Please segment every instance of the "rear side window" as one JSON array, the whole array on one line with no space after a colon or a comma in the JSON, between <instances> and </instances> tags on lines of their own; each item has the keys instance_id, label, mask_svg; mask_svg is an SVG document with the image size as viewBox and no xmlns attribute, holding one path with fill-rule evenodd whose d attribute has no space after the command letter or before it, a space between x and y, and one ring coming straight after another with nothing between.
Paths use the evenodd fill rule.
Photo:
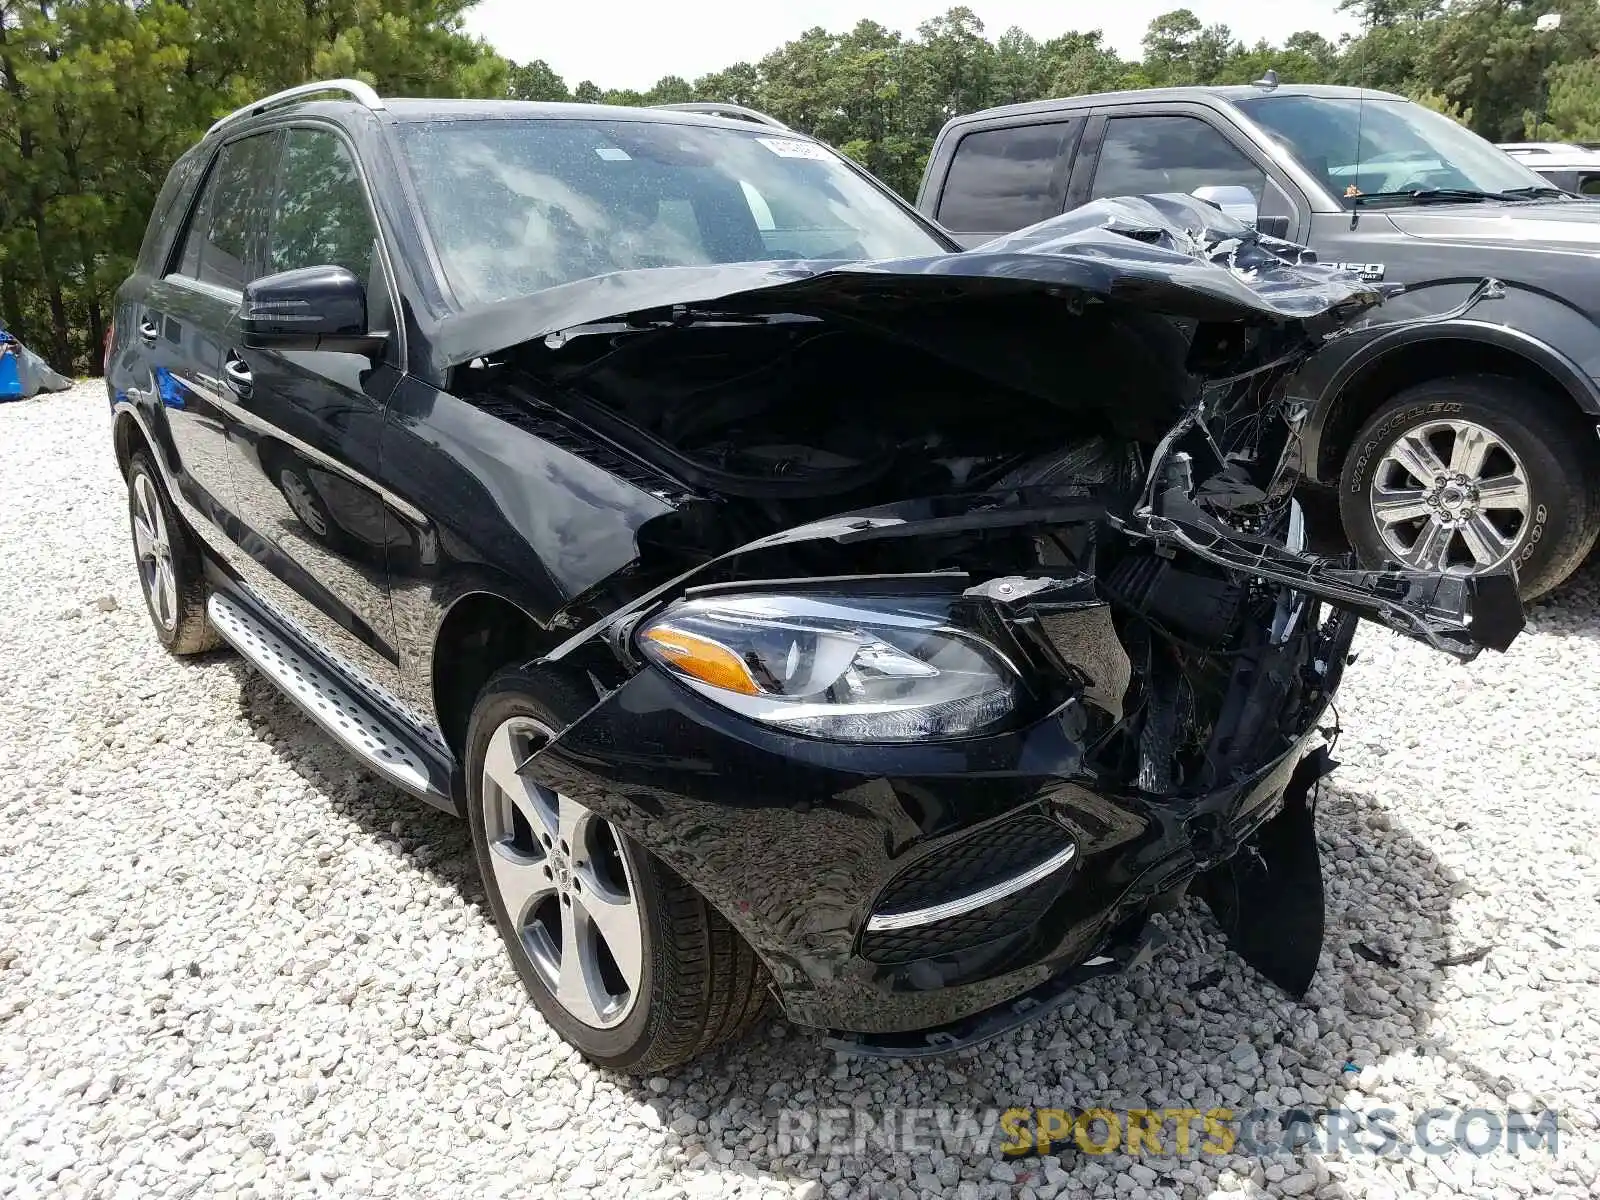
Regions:
<instances>
[{"instance_id":1,"label":"rear side window","mask_svg":"<svg viewBox=\"0 0 1600 1200\"><path fill-rule=\"evenodd\" d=\"M1065 122L971 132L960 138L948 171L936 218L950 230L1008 233L1059 213L1060 207L1051 185L1063 155L1071 151L1079 122Z\"/></svg>"},{"instance_id":2,"label":"rear side window","mask_svg":"<svg viewBox=\"0 0 1600 1200\"><path fill-rule=\"evenodd\" d=\"M330 131L292 127L286 134L271 225L268 253L269 273L315 266L336 265L349 269L374 295L384 287L381 277L375 275L377 230L358 168L342 138Z\"/></svg>"},{"instance_id":3,"label":"rear side window","mask_svg":"<svg viewBox=\"0 0 1600 1200\"><path fill-rule=\"evenodd\" d=\"M240 290L259 273L260 245L276 147L276 134L264 132L224 145L214 164L194 209L175 270L180 275L226 289Z\"/></svg>"},{"instance_id":4,"label":"rear side window","mask_svg":"<svg viewBox=\"0 0 1600 1200\"><path fill-rule=\"evenodd\" d=\"M1091 199L1161 193L1191 193L1201 186L1238 185L1249 188L1260 204L1266 179L1265 174L1215 128L1199 118L1176 115L1113 118L1107 124L1094 176Z\"/></svg>"},{"instance_id":5,"label":"rear side window","mask_svg":"<svg viewBox=\"0 0 1600 1200\"><path fill-rule=\"evenodd\" d=\"M1577 190L1581 195L1600 195L1600 175L1589 175L1582 178Z\"/></svg>"}]
</instances>

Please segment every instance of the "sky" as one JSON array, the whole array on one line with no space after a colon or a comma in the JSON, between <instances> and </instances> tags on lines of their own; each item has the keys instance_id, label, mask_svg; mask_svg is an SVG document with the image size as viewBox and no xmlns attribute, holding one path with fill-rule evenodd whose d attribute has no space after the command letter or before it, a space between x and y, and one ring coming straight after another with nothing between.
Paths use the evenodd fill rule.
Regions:
<instances>
[{"instance_id":1,"label":"sky","mask_svg":"<svg viewBox=\"0 0 1600 1200\"><path fill-rule=\"evenodd\" d=\"M864 17L909 34L923 21L945 11L960 0L600 0L596 3L545 4L530 0L481 0L467 17L467 29L486 38L501 55L520 62L543 58L571 87L588 78L602 87L646 89L665 74L691 79L742 60L753 60L816 25L843 33ZM1338 12L1338 0L1144 0L1070 4L1055 0L966 0L992 38L1015 25L1043 40L1069 30L1102 29L1108 42L1126 57L1139 57L1141 39L1152 17L1179 7L1189 7L1205 24L1226 23L1248 44L1262 37L1277 43L1292 32L1308 28L1331 38L1355 30L1355 20Z\"/></svg>"}]
</instances>

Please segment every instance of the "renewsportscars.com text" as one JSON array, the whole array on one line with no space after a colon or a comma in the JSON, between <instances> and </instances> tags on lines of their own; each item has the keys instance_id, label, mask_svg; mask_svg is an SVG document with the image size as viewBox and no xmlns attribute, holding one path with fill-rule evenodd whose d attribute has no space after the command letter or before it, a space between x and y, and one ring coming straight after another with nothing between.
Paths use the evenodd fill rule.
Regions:
<instances>
[{"instance_id":1,"label":"renewsportscars.com text","mask_svg":"<svg viewBox=\"0 0 1600 1200\"><path fill-rule=\"evenodd\" d=\"M1558 1155L1558 1115L1553 1111L1534 1113L1476 1108L1435 1107L1413 1115L1387 1109L1308 1108L1235 1110L1226 1108L1078 1109L1027 1107L966 1110L945 1107L880 1109L842 1107L783 1111L778 1114L779 1153L827 1157L867 1157L881 1153L925 1154L936 1148L948 1154L990 1154L1013 1158L1066 1153L1203 1157L1241 1154L1259 1157L1316 1153L1332 1156L1404 1157L1416 1151L1435 1156L1461 1151L1477 1155L1535 1152Z\"/></svg>"}]
</instances>

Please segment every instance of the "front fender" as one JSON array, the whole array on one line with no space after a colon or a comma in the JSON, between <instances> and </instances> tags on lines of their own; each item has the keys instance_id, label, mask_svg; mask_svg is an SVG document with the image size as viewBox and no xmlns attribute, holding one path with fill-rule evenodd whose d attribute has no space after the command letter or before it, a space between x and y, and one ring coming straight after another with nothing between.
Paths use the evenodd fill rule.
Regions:
<instances>
[{"instance_id":1,"label":"front fender","mask_svg":"<svg viewBox=\"0 0 1600 1200\"><path fill-rule=\"evenodd\" d=\"M1548 293L1508 284L1500 297L1479 302L1462 315L1430 320L1462 304L1478 281L1461 281L1417 288L1387 302L1382 321L1371 322L1325 344L1289 383L1289 397L1308 413L1301 432L1303 471L1316 482L1332 483L1340 468L1332 439L1348 426L1343 403L1377 373L1395 365L1395 356L1423 346L1460 341L1493 348L1518 357L1548 377L1583 412L1600 415L1600 333L1588 315Z\"/></svg>"}]
</instances>

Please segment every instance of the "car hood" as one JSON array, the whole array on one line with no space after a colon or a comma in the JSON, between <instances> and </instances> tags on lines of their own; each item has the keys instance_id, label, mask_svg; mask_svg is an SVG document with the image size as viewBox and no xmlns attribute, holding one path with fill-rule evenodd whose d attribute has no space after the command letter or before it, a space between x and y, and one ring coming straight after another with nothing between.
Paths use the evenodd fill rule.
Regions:
<instances>
[{"instance_id":1,"label":"car hood","mask_svg":"<svg viewBox=\"0 0 1600 1200\"><path fill-rule=\"evenodd\" d=\"M1124 301L1153 311L1210 321L1301 322L1310 333L1331 333L1383 298L1385 292L1357 276L1315 265L1315 258L1301 247L1264 237L1203 202L1181 194L1101 200L970 250L917 258L842 263L835 261L760 262L622 271L571 282L524 297L473 307L442 319L432 340L436 368L448 369L542 337L585 326L684 305L729 304L758 295L766 305L779 300L801 308L874 307L932 295L981 302L1000 293L1037 292Z\"/></svg>"},{"instance_id":2,"label":"car hood","mask_svg":"<svg viewBox=\"0 0 1600 1200\"><path fill-rule=\"evenodd\" d=\"M1480 204L1415 207L1385 212L1401 232L1418 239L1463 242L1490 242L1503 246L1525 244L1567 249L1588 254L1600 253L1600 202L1573 200L1538 203Z\"/></svg>"}]
</instances>

